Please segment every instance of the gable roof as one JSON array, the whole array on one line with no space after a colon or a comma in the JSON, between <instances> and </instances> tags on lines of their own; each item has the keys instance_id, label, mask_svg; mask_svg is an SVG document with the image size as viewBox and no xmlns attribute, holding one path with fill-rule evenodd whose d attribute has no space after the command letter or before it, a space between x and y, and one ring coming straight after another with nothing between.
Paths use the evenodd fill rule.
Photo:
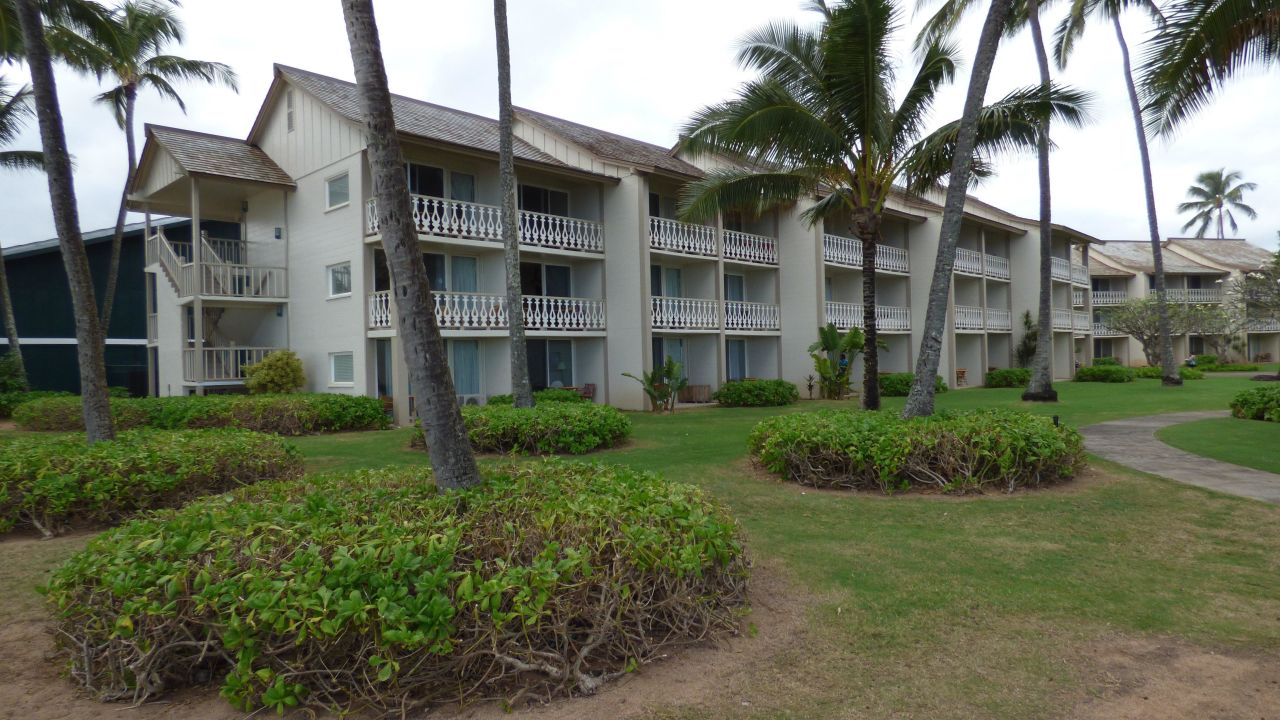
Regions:
<instances>
[{"instance_id":1,"label":"gable roof","mask_svg":"<svg viewBox=\"0 0 1280 720\"><path fill-rule=\"evenodd\" d=\"M1274 254L1260 247L1251 244L1244 240L1235 239L1174 238L1167 242L1173 249L1183 248L1213 263L1236 270L1245 271L1255 270L1274 259Z\"/></svg>"},{"instance_id":2,"label":"gable roof","mask_svg":"<svg viewBox=\"0 0 1280 720\"><path fill-rule=\"evenodd\" d=\"M702 177L704 173L698 167L675 156L671 150L658 145L634 139L528 109L516 107L515 113L545 128L586 149L600 158L626 164L661 170L689 177Z\"/></svg>"},{"instance_id":3,"label":"gable roof","mask_svg":"<svg viewBox=\"0 0 1280 720\"><path fill-rule=\"evenodd\" d=\"M1112 264L1138 272L1154 273L1154 265L1150 241L1108 241L1103 245L1094 247L1092 253L1099 255ZM1224 271L1198 263L1175 252L1161 252L1165 272L1172 274L1224 274Z\"/></svg>"},{"instance_id":4,"label":"gable roof","mask_svg":"<svg viewBox=\"0 0 1280 720\"><path fill-rule=\"evenodd\" d=\"M50 239L30 242L2 248L4 257L19 257L60 250L60 240L55 237ZM109 227L82 232L82 240L86 246L113 241L115 228ZM190 225L191 220L187 218L171 217L152 218L151 224L153 228L172 226ZM128 237L135 233L140 233L145 230L146 222L137 222L124 225L123 230L123 236Z\"/></svg>"},{"instance_id":5,"label":"gable roof","mask_svg":"<svg viewBox=\"0 0 1280 720\"><path fill-rule=\"evenodd\" d=\"M295 182L265 152L243 140L159 125L147 124L145 128L146 137L170 153L182 168L189 174L204 175L293 187Z\"/></svg>"}]
</instances>

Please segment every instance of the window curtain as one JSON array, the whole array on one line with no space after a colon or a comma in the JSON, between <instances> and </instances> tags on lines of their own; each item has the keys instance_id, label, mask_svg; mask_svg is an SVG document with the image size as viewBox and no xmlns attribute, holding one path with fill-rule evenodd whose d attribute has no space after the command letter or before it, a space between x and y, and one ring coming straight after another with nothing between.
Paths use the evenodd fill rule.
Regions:
<instances>
[{"instance_id":1,"label":"window curtain","mask_svg":"<svg viewBox=\"0 0 1280 720\"><path fill-rule=\"evenodd\" d=\"M746 363L745 340L728 340L726 349L727 373L729 380L740 380L746 377Z\"/></svg>"},{"instance_id":2,"label":"window curtain","mask_svg":"<svg viewBox=\"0 0 1280 720\"><path fill-rule=\"evenodd\" d=\"M479 362L479 355L478 340L452 340L451 345L451 369L456 392L461 395L476 395L480 393Z\"/></svg>"},{"instance_id":3,"label":"window curtain","mask_svg":"<svg viewBox=\"0 0 1280 720\"><path fill-rule=\"evenodd\" d=\"M454 291L463 292L477 292L478 284L477 259L473 257L455 256L451 258L451 287Z\"/></svg>"}]
</instances>

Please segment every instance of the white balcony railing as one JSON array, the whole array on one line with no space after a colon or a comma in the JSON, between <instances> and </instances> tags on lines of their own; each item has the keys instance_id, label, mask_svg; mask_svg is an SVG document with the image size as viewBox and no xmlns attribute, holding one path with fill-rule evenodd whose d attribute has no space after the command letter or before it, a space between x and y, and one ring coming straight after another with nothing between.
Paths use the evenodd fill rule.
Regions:
<instances>
[{"instance_id":1,"label":"white balcony railing","mask_svg":"<svg viewBox=\"0 0 1280 720\"><path fill-rule=\"evenodd\" d=\"M827 321L843 331L855 327L862 328L864 324L864 316L863 305L859 304L827 301L825 305ZM899 332L910 330L910 309L906 307L877 305L876 310L877 329L883 331Z\"/></svg>"},{"instance_id":2,"label":"white balcony railing","mask_svg":"<svg viewBox=\"0 0 1280 720\"><path fill-rule=\"evenodd\" d=\"M205 296L278 299L288 297L286 268L245 264L238 262L247 258L246 244L241 241L203 237L198 292ZM196 267L192 260L192 243L169 241L160 228L146 242L146 263L158 263L179 297L192 296L196 291ZM234 258L237 262L226 261L223 256Z\"/></svg>"},{"instance_id":3,"label":"white balcony railing","mask_svg":"<svg viewBox=\"0 0 1280 720\"><path fill-rule=\"evenodd\" d=\"M823 234L824 261L861 269L863 257L861 240L835 235ZM876 266L877 270L901 273L909 273L909 258L906 250L894 246L878 245L876 256Z\"/></svg>"},{"instance_id":4,"label":"white balcony railing","mask_svg":"<svg viewBox=\"0 0 1280 720\"><path fill-rule=\"evenodd\" d=\"M1092 334L1096 337L1110 337L1124 335L1122 333L1109 327L1104 322L1094 322L1092 325Z\"/></svg>"},{"instance_id":5,"label":"white balcony railing","mask_svg":"<svg viewBox=\"0 0 1280 720\"><path fill-rule=\"evenodd\" d=\"M1268 319L1250 319L1246 327L1247 332L1280 332L1280 318L1272 318Z\"/></svg>"},{"instance_id":6,"label":"white balcony railing","mask_svg":"<svg viewBox=\"0 0 1280 720\"><path fill-rule=\"evenodd\" d=\"M1112 290L1104 291L1092 291L1091 298L1093 306L1117 305L1126 302L1127 298L1127 292L1122 290L1118 291Z\"/></svg>"},{"instance_id":7,"label":"white balcony railing","mask_svg":"<svg viewBox=\"0 0 1280 720\"><path fill-rule=\"evenodd\" d=\"M718 330L720 326L720 315L717 301L706 299L674 297L652 297L651 301L652 319L652 327L662 329Z\"/></svg>"},{"instance_id":8,"label":"white balcony railing","mask_svg":"<svg viewBox=\"0 0 1280 720\"><path fill-rule=\"evenodd\" d=\"M1052 279L1070 283L1071 277L1071 264L1067 259L1056 257L1051 258L1051 275Z\"/></svg>"},{"instance_id":9,"label":"white balcony railing","mask_svg":"<svg viewBox=\"0 0 1280 720\"><path fill-rule=\"evenodd\" d=\"M987 308L985 312L986 314L986 330L996 332L1010 332L1012 329L1012 315L1011 311L1007 309Z\"/></svg>"},{"instance_id":10,"label":"white balcony railing","mask_svg":"<svg viewBox=\"0 0 1280 720\"><path fill-rule=\"evenodd\" d=\"M724 259L766 264L778 264L778 259L776 241L771 237L759 235L739 231L727 230L723 232L723 255Z\"/></svg>"},{"instance_id":11,"label":"white balcony railing","mask_svg":"<svg viewBox=\"0 0 1280 720\"><path fill-rule=\"evenodd\" d=\"M560 331L601 331L605 329L605 300L597 299L525 295L522 299L525 327L529 330Z\"/></svg>"},{"instance_id":12,"label":"white balcony railing","mask_svg":"<svg viewBox=\"0 0 1280 720\"><path fill-rule=\"evenodd\" d=\"M649 232L650 248L688 254L714 257L716 253L715 227L690 223L650 216L649 221Z\"/></svg>"},{"instance_id":13,"label":"white balcony railing","mask_svg":"<svg viewBox=\"0 0 1280 720\"><path fill-rule=\"evenodd\" d=\"M565 331L605 330L605 300L598 299L539 296L523 296L522 301L526 330ZM505 295L443 291L433 293L435 312L439 326L444 329L473 330L488 330L505 329L510 325ZM369 294L368 311L368 325L370 329L386 329L395 327L394 308L389 291L380 291Z\"/></svg>"},{"instance_id":14,"label":"white balcony railing","mask_svg":"<svg viewBox=\"0 0 1280 720\"><path fill-rule=\"evenodd\" d=\"M411 214L415 229L420 233L447 237L498 242L502 242L502 227L499 207L477 203L414 194L411 198ZM521 210L519 214L519 235L521 244L525 245L583 252L600 253L604 248L604 226L600 223L582 219ZM366 234L377 234L380 221L375 198L366 202Z\"/></svg>"},{"instance_id":15,"label":"white balcony railing","mask_svg":"<svg viewBox=\"0 0 1280 720\"><path fill-rule=\"evenodd\" d=\"M955 323L955 329L967 331L981 331L985 328L984 321L984 313L983 308L979 307L957 305L954 309Z\"/></svg>"},{"instance_id":16,"label":"white balcony railing","mask_svg":"<svg viewBox=\"0 0 1280 720\"><path fill-rule=\"evenodd\" d=\"M1054 330L1071 331L1073 328L1073 321L1072 312L1068 310L1060 310L1056 309L1052 311L1052 326Z\"/></svg>"},{"instance_id":17,"label":"white balcony railing","mask_svg":"<svg viewBox=\"0 0 1280 720\"><path fill-rule=\"evenodd\" d=\"M780 329L780 317L779 306L775 304L739 301L725 301L725 326L726 330L751 331L775 331Z\"/></svg>"},{"instance_id":18,"label":"white balcony railing","mask_svg":"<svg viewBox=\"0 0 1280 720\"><path fill-rule=\"evenodd\" d=\"M1072 305L1075 307L1080 307L1084 305L1085 301L1085 292L1080 289L1072 289Z\"/></svg>"},{"instance_id":19,"label":"white balcony railing","mask_svg":"<svg viewBox=\"0 0 1280 720\"><path fill-rule=\"evenodd\" d=\"M1077 263L1071 263L1070 268L1071 282L1077 285L1086 286L1090 286L1090 276L1087 266Z\"/></svg>"},{"instance_id":20,"label":"white balcony railing","mask_svg":"<svg viewBox=\"0 0 1280 720\"><path fill-rule=\"evenodd\" d=\"M1215 288L1192 288L1188 289L1176 288L1166 288L1166 298L1168 302L1187 303L1220 303L1222 299L1221 289ZM1148 297L1156 297L1155 289L1148 289Z\"/></svg>"},{"instance_id":21,"label":"white balcony railing","mask_svg":"<svg viewBox=\"0 0 1280 720\"><path fill-rule=\"evenodd\" d=\"M954 268L955 272L974 275L983 275L983 254L974 250L963 248L957 248L956 252Z\"/></svg>"},{"instance_id":22,"label":"white balcony railing","mask_svg":"<svg viewBox=\"0 0 1280 720\"><path fill-rule=\"evenodd\" d=\"M244 368L262 361L266 355L282 348L268 347L248 347L233 346L229 347L205 347L199 352L203 359L203 372L196 368L197 353L194 348L183 349L183 380L189 382L230 382L243 381L245 377Z\"/></svg>"},{"instance_id":23,"label":"white balcony railing","mask_svg":"<svg viewBox=\"0 0 1280 720\"><path fill-rule=\"evenodd\" d=\"M260 298L284 298L288 297L287 284L287 273L286 268L222 263L224 264L202 264L199 269L202 280L202 294L221 297Z\"/></svg>"},{"instance_id":24,"label":"white balcony railing","mask_svg":"<svg viewBox=\"0 0 1280 720\"><path fill-rule=\"evenodd\" d=\"M1074 330L1078 333L1091 333L1092 329L1092 323L1089 314L1085 312L1074 311L1072 317Z\"/></svg>"},{"instance_id":25,"label":"white balcony railing","mask_svg":"<svg viewBox=\"0 0 1280 720\"><path fill-rule=\"evenodd\" d=\"M1011 277L1009 259L1007 258L984 253L985 273L988 277L1007 280Z\"/></svg>"}]
</instances>

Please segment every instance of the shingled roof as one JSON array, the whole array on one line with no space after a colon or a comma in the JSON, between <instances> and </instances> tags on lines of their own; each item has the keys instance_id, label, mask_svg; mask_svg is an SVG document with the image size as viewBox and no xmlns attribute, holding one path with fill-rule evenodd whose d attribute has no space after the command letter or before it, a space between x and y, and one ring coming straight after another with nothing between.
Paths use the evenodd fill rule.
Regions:
<instances>
[{"instance_id":1,"label":"shingled roof","mask_svg":"<svg viewBox=\"0 0 1280 720\"><path fill-rule=\"evenodd\" d=\"M516 108L517 114L558 134L601 158L626 164L659 169L685 176L700 177L704 174L699 168L673 155L670 150L658 145L626 137L527 109Z\"/></svg>"},{"instance_id":2,"label":"shingled roof","mask_svg":"<svg viewBox=\"0 0 1280 720\"><path fill-rule=\"evenodd\" d=\"M293 179L286 173L262 150L240 139L191 131L182 129L148 124L145 128L146 135L171 154L188 174L197 174L294 187Z\"/></svg>"},{"instance_id":3,"label":"shingled roof","mask_svg":"<svg viewBox=\"0 0 1280 720\"><path fill-rule=\"evenodd\" d=\"M1150 273L1155 272L1151 249L1151 244L1147 241L1108 241L1103 245L1093 247L1091 252L1104 258L1114 264L1139 272ZM1223 271L1196 262L1174 252L1162 252L1164 271L1170 274L1223 274Z\"/></svg>"},{"instance_id":4,"label":"shingled roof","mask_svg":"<svg viewBox=\"0 0 1280 720\"><path fill-rule=\"evenodd\" d=\"M1235 270L1244 271L1255 270L1274 259L1274 255L1263 248L1253 245L1244 240L1234 239L1203 239L1179 238L1169 240L1170 245L1176 248L1181 247L1209 261Z\"/></svg>"}]
</instances>

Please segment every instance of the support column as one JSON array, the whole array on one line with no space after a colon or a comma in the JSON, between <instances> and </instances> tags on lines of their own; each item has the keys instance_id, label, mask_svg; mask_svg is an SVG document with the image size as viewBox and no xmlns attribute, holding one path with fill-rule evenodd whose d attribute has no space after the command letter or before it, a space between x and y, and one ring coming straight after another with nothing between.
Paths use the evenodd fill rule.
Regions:
<instances>
[{"instance_id":1,"label":"support column","mask_svg":"<svg viewBox=\"0 0 1280 720\"><path fill-rule=\"evenodd\" d=\"M191 230L193 282L192 295L193 311L192 315L193 329L193 375L197 383L197 394L204 395L205 389L202 381L205 377L204 348L204 330L202 292L203 288L202 245L199 185L199 180L194 175L191 179Z\"/></svg>"}]
</instances>

